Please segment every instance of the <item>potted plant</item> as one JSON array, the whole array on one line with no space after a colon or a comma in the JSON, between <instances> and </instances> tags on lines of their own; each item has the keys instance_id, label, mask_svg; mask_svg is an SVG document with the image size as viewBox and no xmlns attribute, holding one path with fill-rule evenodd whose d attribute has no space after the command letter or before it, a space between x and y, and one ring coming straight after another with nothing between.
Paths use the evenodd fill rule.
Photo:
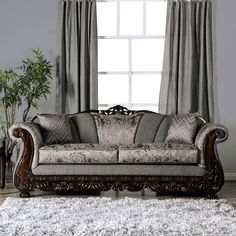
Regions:
<instances>
[{"instance_id":1,"label":"potted plant","mask_svg":"<svg viewBox=\"0 0 236 236\"><path fill-rule=\"evenodd\" d=\"M5 150L6 156L7 161L10 161L13 150L16 144L13 140L10 139L8 132L9 127L17 121L26 121L30 119L29 112L31 109L33 107L37 109L39 103L42 98L47 98L47 96L50 92L50 79L52 79L52 66L50 61L46 59L41 51L32 49L33 59L29 58L22 61L22 65L14 71L12 69L8 70L0 70L0 106L1 110L0 117L0 127L2 130L6 140L6 146Z\"/></svg>"},{"instance_id":2,"label":"potted plant","mask_svg":"<svg viewBox=\"0 0 236 236\"><path fill-rule=\"evenodd\" d=\"M15 72L12 69L8 70L0 71L0 105L1 109L0 118L0 126L2 130L5 140L5 154L7 158L8 161L10 157L11 157L13 149L15 145L15 142L10 139L8 132L9 127L14 124L15 121L16 113L17 108L21 106L22 102L21 93L20 83L20 79L16 72Z\"/></svg>"}]
</instances>

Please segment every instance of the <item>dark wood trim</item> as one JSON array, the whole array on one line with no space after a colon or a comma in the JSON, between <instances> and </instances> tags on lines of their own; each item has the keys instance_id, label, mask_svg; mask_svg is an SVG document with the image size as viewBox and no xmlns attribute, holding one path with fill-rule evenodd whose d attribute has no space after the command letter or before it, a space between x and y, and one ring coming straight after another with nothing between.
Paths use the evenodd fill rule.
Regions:
<instances>
[{"instance_id":1,"label":"dark wood trim","mask_svg":"<svg viewBox=\"0 0 236 236\"><path fill-rule=\"evenodd\" d=\"M57 175L45 175L37 176L32 173L31 166L34 151L33 140L29 132L21 128L16 128L13 134L14 136L23 140L24 144L24 150L21 158L18 162L15 170L14 181L16 187L20 192L20 197L29 197L31 189L36 188L47 191L51 190L58 191L73 191L82 192L90 190L101 191L106 191L111 189L116 191L119 190L139 191L145 188L163 194L174 194L179 193L184 194L199 195L211 198L221 189L224 183L224 175L222 167L218 157L217 152L215 147L217 139L224 139L226 135L225 131L219 130L212 131L208 136L206 141L204 154L205 160L205 175L200 177L188 176L135 176L100 176L78 175L69 176ZM129 115L134 113L134 112L120 106L117 106L106 111L100 112L101 113L109 115L114 114L122 114Z\"/></svg>"},{"instance_id":2,"label":"dark wood trim","mask_svg":"<svg viewBox=\"0 0 236 236\"><path fill-rule=\"evenodd\" d=\"M5 146L6 140L4 139L2 140L0 140L1 144L0 153L0 188L3 189L5 188L5 179L6 165L6 161Z\"/></svg>"}]
</instances>

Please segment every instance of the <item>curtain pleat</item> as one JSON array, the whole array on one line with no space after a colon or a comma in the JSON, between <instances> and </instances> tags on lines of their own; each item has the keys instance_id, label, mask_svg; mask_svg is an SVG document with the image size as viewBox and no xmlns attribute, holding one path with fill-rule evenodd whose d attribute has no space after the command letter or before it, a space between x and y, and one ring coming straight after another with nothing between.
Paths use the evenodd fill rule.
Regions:
<instances>
[{"instance_id":1,"label":"curtain pleat","mask_svg":"<svg viewBox=\"0 0 236 236\"><path fill-rule=\"evenodd\" d=\"M82 0L59 0L59 15L60 33L61 37L60 42L60 47L61 51L59 68L60 67L59 77L60 83L60 105L62 113L74 113L86 110L98 108L98 76L97 69L98 71L97 58L97 26L96 5L96 1Z\"/></svg>"},{"instance_id":2,"label":"curtain pleat","mask_svg":"<svg viewBox=\"0 0 236 236\"><path fill-rule=\"evenodd\" d=\"M212 44L212 3L210 0L194 1L188 1L184 0L178 1L174 1L168 0L166 24L166 36L164 53L162 77L159 101L159 112L165 114L174 114L192 112L197 112L208 121L213 121L214 110L213 91L213 67Z\"/></svg>"}]
</instances>

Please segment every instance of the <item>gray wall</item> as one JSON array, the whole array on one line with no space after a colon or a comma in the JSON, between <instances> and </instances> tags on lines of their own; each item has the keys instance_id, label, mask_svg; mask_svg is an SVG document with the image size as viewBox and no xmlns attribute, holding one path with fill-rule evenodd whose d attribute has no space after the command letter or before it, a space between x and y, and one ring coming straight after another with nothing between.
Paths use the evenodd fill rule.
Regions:
<instances>
[{"instance_id":1,"label":"gray wall","mask_svg":"<svg viewBox=\"0 0 236 236\"><path fill-rule=\"evenodd\" d=\"M31 48L37 49L38 48L43 51L46 57L54 63L56 56L57 47L56 42L56 32L57 4L57 0L1 0L0 3L0 69L13 68L18 67L22 60L32 55ZM51 113L56 112L56 78L52 84L52 92L48 97L46 102L43 98L38 112ZM36 114L37 110L33 110L33 114ZM55 72L54 77L55 79Z\"/></svg>"},{"instance_id":2,"label":"gray wall","mask_svg":"<svg viewBox=\"0 0 236 236\"><path fill-rule=\"evenodd\" d=\"M47 57L54 62L57 55L56 34L57 0L0 0L0 68L16 67L23 58L30 55L30 48L39 48L44 51ZM236 0L214 0L214 11L213 22L215 45L214 55L215 65L215 89L216 99L215 103L216 109L215 108L216 121L222 123L229 129L230 136L227 142L219 145L219 151L225 172L232 172L236 173L236 107L233 105L236 104L236 62L235 58L236 52L236 15L235 11L236 7ZM52 113L56 112L56 92L55 81L52 85L53 88L52 93L48 98L47 102L43 101L38 112Z\"/></svg>"},{"instance_id":3,"label":"gray wall","mask_svg":"<svg viewBox=\"0 0 236 236\"><path fill-rule=\"evenodd\" d=\"M225 172L229 173L232 172L236 173L236 58L236 11L235 13L236 5L236 0L217 0L214 5L215 13L213 19L215 22L214 26L215 44L214 56L215 62L215 77L216 81L215 92L215 108L216 122L219 122L225 125L229 131L229 138L227 142L219 145L219 153Z\"/></svg>"}]
</instances>

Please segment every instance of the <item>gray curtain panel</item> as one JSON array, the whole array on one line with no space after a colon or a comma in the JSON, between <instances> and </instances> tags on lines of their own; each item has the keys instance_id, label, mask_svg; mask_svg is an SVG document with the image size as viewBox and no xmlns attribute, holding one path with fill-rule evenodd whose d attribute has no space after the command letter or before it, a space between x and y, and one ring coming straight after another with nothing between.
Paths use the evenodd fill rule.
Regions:
<instances>
[{"instance_id":1,"label":"gray curtain panel","mask_svg":"<svg viewBox=\"0 0 236 236\"><path fill-rule=\"evenodd\" d=\"M97 41L97 25L96 4L96 0L59 0L59 30L60 44L59 71L59 92L61 113L74 113L90 109L97 109L98 105L98 90Z\"/></svg>"},{"instance_id":2,"label":"gray curtain panel","mask_svg":"<svg viewBox=\"0 0 236 236\"><path fill-rule=\"evenodd\" d=\"M164 55L163 68L159 102L159 112L165 114L174 114L192 112L197 112L208 121L213 121L214 110L213 91L213 71L212 40L212 3L210 0L194 1L178 0L176 1L168 0L166 30L166 37Z\"/></svg>"}]
</instances>

